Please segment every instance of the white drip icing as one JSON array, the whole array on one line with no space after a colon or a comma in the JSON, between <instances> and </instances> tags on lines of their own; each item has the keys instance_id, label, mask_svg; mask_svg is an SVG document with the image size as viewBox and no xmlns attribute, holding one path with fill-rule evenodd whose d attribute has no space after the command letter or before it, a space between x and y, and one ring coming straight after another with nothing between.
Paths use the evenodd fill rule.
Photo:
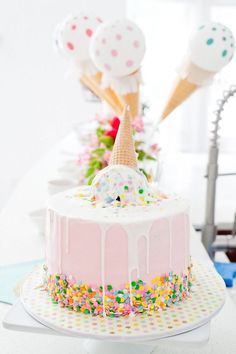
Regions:
<instances>
[{"instance_id":1,"label":"white drip icing","mask_svg":"<svg viewBox=\"0 0 236 354\"><path fill-rule=\"evenodd\" d=\"M62 241L61 218L59 217L57 217L57 229L58 245L58 261L59 273L62 274Z\"/></svg>"},{"instance_id":2,"label":"white drip icing","mask_svg":"<svg viewBox=\"0 0 236 354\"><path fill-rule=\"evenodd\" d=\"M65 219L65 233L66 249L66 254L69 254L69 220L66 216Z\"/></svg>"},{"instance_id":3,"label":"white drip icing","mask_svg":"<svg viewBox=\"0 0 236 354\"><path fill-rule=\"evenodd\" d=\"M150 234L148 234L147 236L146 234L147 246L146 244L147 249L146 260L146 270L148 275L150 272Z\"/></svg>"},{"instance_id":4,"label":"white drip icing","mask_svg":"<svg viewBox=\"0 0 236 354\"><path fill-rule=\"evenodd\" d=\"M133 303L132 298L132 272L136 270L138 279L140 275L139 262L138 256L139 256L138 248L138 244L141 237L145 237L147 241L146 267L147 274L149 271L149 249L150 231L153 221L147 221L149 222L136 223L138 224L122 225L125 230L128 238L128 277L130 293L131 314L132 312Z\"/></svg>"},{"instance_id":5,"label":"white drip icing","mask_svg":"<svg viewBox=\"0 0 236 354\"><path fill-rule=\"evenodd\" d=\"M52 232L52 236L54 240L56 237L56 226L57 228L56 221L56 217L57 213L54 211L53 210L51 217L52 215L52 226L53 224Z\"/></svg>"},{"instance_id":6,"label":"white drip icing","mask_svg":"<svg viewBox=\"0 0 236 354\"><path fill-rule=\"evenodd\" d=\"M46 232L45 236L46 240L46 259L48 259L48 250L50 250L50 238L51 222L51 210L48 209L47 211L46 220L46 229L45 233Z\"/></svg>"},{"instance_id":7,"label":"white drip icing","mask_svg":"<svg viewBox=\"0 0 236 354\"><path fill-rule=\"evenodd\" d=\"M101 233L101 276L102 286L103 312L103 317L106 317L105 304L105 290L106 292L105 285L105 253L106 239L106 235L108 228L109 230L110 225L106 225L102 224L104 225L100 225Z\"/></svg>"},{"instance_id":8,"label":"white drip icing","mask_svg":"<svg viewBox=\"0 0 236 354\"><path fill-rule=\"evenodd\" d=\"M169 236L169 269L171 272L172 268L172 218L170 217L166 220L168 220Z\"/></svg>"},{"instance_id":9,"label":"white drip icing","mask_svg":"<svg viewBox=\"0 0 236 354\"><path fill-rule=\"evenodd\" d=\"M184 271L186 272L188 268L189 264L189 246L188 242L189 238L188 225L189 227L188 220L188 215L186 214L184 214L184 239L185 243L184 241L185 247L185 269Z\"/></svg>"}]
</instances>

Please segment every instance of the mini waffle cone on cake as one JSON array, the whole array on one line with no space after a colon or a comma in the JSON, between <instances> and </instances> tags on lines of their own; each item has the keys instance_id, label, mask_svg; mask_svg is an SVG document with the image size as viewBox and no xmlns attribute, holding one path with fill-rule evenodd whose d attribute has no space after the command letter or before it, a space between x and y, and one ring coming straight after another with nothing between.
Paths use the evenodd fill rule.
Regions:
<instances>
[{"instance_id":1,"label":"mini waffle cone on cake","mask_svg":"<svg viewBox=\"0 0 236 354\"><path fill-rule=\"evenodd\" d=\"M90 75L83 74L80 79L81 83L87 87L98 97L102 100L106 101L108 104L116 114L120 115L122 113L123 109L123 104L119 98L113 90L109 88L103 89L101 88L102 74L103 73L98 72L97 74L89 76Z\"/></svg>"},{"instance_id":2,"label":"mini waffle cone on cake","mask_svg":"<svg viewBox=\"0 0 236 354\"><path fill-rule=\"evenodd\" d=\"M125 165L133 168L137 167L137 160L134 143L133 138L133 131L131 123L129 106L126 105L124 111L123 115L116 138L112 153L110 160L109 165Z\"/></svg>"},{"instance_id":3,"label":"mini waffle cone on cake","mask_svg":"<svg viewBox=\"0 0 236 354\"><path fill-rule=\"evenodd\" d=\"M192 83L185 79L178 79L174 88L166 105L161 116L161 120L163 120L177 107L189 97L199 86L193 83Z\"/></svg>"}]
</instances>

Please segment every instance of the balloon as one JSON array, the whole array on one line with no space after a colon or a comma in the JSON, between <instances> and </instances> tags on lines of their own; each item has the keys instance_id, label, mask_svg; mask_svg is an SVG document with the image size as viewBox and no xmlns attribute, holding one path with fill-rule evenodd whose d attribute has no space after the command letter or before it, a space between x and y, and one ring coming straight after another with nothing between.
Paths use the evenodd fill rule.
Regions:
<instances>
[{"instance_id":1,"label":"balloon","mask_svg":"<svg viewBox=\"0 0 236 354\"><path fill-rule=\"evenodd\" d=\"M209 22L199 27L197 31L191 36L189 43L189 53L190 61L197 66L207 71L213 72L217 72L221 70L225 65L227 65L232 58L234 54L235 48L235 41L232 33L230 29L220 23Z\"/></svg>"},{"instance_id":2,"label":"balloon","mask_svg":"<svg viewBox=\"0 0 236 354\"><path fill-rule=\"evenodd\" d=\"M140 65L145 53L145 41L143 33L136 24L126 19L122 19L102 24L98 29L97 29L91 41L90 51L91 57L98 69L109 76L118 77L130 75L140 68Z\"/></svg>"},{"instance_id":3,"label":"balloon","mask_svg":"<svg viewBox=\"0 0 236 354\"><path fill-rule=\"evenodd\" d=\"M67 18L62 24L59 24L56 30L56 38L58 49L69 57L74 59L78 63L90 60L89 47L91 39L95 31L102 21L99 17L88 15L80 14L76 16L71 16Z\"/></svg>"}]
</instances>

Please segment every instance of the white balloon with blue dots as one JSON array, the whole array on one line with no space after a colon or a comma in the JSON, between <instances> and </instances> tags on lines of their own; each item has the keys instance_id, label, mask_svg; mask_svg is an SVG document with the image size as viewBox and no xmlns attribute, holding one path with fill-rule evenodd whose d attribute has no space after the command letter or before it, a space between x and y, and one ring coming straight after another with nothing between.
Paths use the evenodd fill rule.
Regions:
<instances>
[{"instance_id":1,"label":"white balloon with blue dots","mask_svg":"<svg viewBox=\"0 0 236 354\"><path fill-rule=\"evenodd\" d=\"M235 42L233 34L231 30L227 27L220 23L210 22L200 26L196 31L195 31L190 39L189 44L189 54L191 62L202 69L207 71L214 72L218 72L226 65L230 62L234 55L235 49Z\"/></svg>"}]
</instances>

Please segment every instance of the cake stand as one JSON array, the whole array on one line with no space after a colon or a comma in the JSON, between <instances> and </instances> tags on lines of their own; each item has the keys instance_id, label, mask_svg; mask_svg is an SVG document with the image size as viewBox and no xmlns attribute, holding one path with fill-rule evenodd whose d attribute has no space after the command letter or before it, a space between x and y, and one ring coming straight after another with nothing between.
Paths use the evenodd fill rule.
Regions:
<instances>
[{"instance_id":1,"label":"cake stand","mask_svg":"<svg viewBox=\"0 0 236 354\"><path fill-rule=\"evenodd\" d=\"M137 316L114 318L93 316L77 313L52 303L46 291L40 287L42 280L42 268L39 268L29 275L24 284L22 289L21 300L25 309L31 316L42 324L62 334L86 338L84 345L86 352L90 354L148 354L152 353L156 346L156 341L165 338L179 335L197 328L209 322L212 317L218 313L224 303L225 297L225 286L222 279L211 265L205 265L194 261L193 268L193 289L190 297L184 301L164 310L151 315L145 314L141 314Z\"/></svg>"}]
</instances>

